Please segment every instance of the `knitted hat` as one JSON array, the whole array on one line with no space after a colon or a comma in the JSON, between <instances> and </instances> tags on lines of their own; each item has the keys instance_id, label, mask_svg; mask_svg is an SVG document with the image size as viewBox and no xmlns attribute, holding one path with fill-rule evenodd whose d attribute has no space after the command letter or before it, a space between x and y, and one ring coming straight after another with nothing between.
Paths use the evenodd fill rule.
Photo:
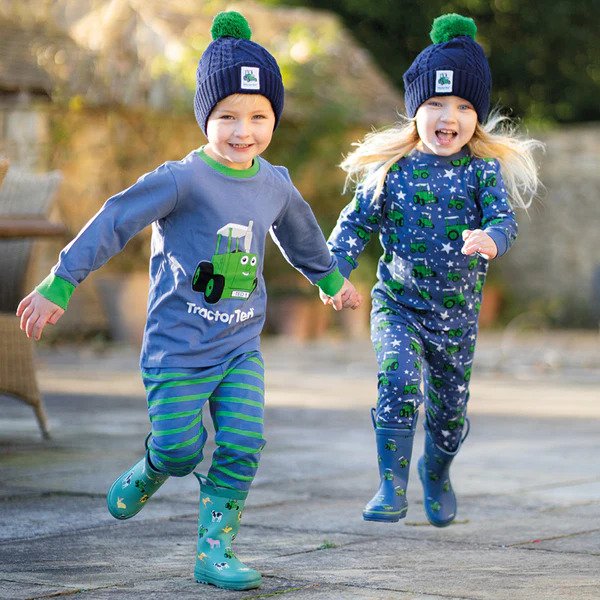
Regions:
<instances>
[{"instance_id":1,"label":"knitted hat","mask_svg":"<svg viewBox=\"0 0 600 600\"><path fill-rule=\"evenodd\" d=\"M480 122L484 121L489 111L491 84L491 72L482 48L475 40L477 28L472 19L456 14L446 14L434 19L430 35L433 44L424 49L416 58L410 67L403 75L405 90L405 104L408 117L412 118L421 104L429 98L435 96L453 95L466 99L474 106Z\"/></svg>"},{"instance_id":2,"label":"knitted hat","mask_svg":"<svg viewBox=\"0 0 600 600\"><path fill-rule=\"evenodd\" d=\"M213 20L211 31L213 40L206 49L199 61L196 77L197 82L194 103L195 116L202 130L206 135L206 123L216 104L227 96L238 93L261 94L270 100L275 116L276 127L283 109L284 91L281 74L276 60L265 48L250 40L251 31L247 21L241 14L231 11L218 13Z\"/></svg>"}]
</instances>

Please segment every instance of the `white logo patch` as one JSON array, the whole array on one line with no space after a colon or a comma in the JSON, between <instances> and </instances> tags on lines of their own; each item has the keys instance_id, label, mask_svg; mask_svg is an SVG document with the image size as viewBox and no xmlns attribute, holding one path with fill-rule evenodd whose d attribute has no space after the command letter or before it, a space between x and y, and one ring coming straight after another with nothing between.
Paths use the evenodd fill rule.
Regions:
<instances>
[{"instance_id":1,"label":"white logo patch","mask_svg":"<svg viewBox=\"0 0 600 600\"><path fill-rule=\"evenodd\" d=\"M435 92L439 92L444 93L452 92L453 82L453 70L437 70L436 73L436 79Z\"/></svg>"},{"instance_id":2,"label":"white logo patch","mask_svg":"<svg viewBox=\"0 0 600 600\"><path fill-rule=\"evenodd\" d=\"M260 69L257 67L248 67L242 66L241 69L241 84L240 82L241 89L252 90L260 90Z\"/></svg>"}]
</instances>

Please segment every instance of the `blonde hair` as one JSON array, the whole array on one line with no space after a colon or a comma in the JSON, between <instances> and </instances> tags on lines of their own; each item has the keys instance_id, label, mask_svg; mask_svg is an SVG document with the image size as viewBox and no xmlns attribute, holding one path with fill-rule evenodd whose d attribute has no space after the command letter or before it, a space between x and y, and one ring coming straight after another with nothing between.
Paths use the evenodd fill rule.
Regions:
<instances>
[{"instance_id":1,"label":"blonde hair","mask_svg":"<svg viewBox=\"0 0 600 600\"><path fill-rule=\"evenodd\" d=\"M544 148L543 144L537 140L519 136L514 125L509 118L494 110L484 125L477 123L475 131L467 146L472 156L479 158L495 158L499 162L511 207L528 209L540 186L538 168L533 155L534 150ZM415 148L420 142L415 120L401 115L397 126L369 133L361 142L353 143L356 149L343 160L340 166L347 173L344 191L350 187L359 187L364 191L373 190L374 199L382 192L387 174L392 165Z\"/></svg>"}]
</instances>

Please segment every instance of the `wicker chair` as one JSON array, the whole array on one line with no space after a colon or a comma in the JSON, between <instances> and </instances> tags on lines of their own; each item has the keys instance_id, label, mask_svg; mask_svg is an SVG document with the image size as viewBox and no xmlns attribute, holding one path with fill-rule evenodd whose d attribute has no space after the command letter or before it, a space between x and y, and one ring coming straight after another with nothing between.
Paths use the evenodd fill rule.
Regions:
<instances>
[{"instance_id":1,"label":"wicker chair","mask_svg":"<svg viewBox=\"0 0 600 600\"><path fill-rule=\"evenodd\" d=\"M19 328L19 321L14 315L19 302L25 293L24 286L25 275L33 241L31 237L14 239L0 239L0 393L14 396L32 406L44 439L49 437L48 421L36 380L33 356L33 343ZM8 171L0 188L0 216L15 215L43 216L47 214L53 197L61 180L60 172L36 174L12 166Z\"/></svg>"}]
</instances>

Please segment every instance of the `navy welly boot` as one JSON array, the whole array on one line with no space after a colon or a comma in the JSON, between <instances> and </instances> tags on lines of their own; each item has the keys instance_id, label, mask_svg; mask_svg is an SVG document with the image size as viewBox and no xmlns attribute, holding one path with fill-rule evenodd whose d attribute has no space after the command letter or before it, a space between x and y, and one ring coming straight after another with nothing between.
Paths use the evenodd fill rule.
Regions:
<instances>
[{"instance_id":1,"label":"navy welly boot","mask_svg":"<svg viewBox=\"0 0 600 600\"><path fill-rule=\"evenodd\" d=\"M418 466L419 476L423 486L424 496L424 508L428 521L436 527L444 527L448 525L455 519L457 508L456 498L450 480L449 471L452 462L469 432L470 425L469 420L465 418L466 430L456 449L452 453L442 449L434 442L427 419L424 420L425 440L424 455L419 459Z\"/></svg>"},{"instance_id":2,"label":"navy welly boot","mask_svg":"<svg viewBox=\"0 0 600 600\"><path fill-rule=\"evenodd\" d=\"M380 479L380 486L377 492L363 510L363 519L369 521L396 522L406 516L408 506L406 496L406 491L409 475L410 462L417 417L415 413L411 429L386 428L377 426L375 419L375 408L371 412L375 431Z\"/></svg>"}]
</instances>

